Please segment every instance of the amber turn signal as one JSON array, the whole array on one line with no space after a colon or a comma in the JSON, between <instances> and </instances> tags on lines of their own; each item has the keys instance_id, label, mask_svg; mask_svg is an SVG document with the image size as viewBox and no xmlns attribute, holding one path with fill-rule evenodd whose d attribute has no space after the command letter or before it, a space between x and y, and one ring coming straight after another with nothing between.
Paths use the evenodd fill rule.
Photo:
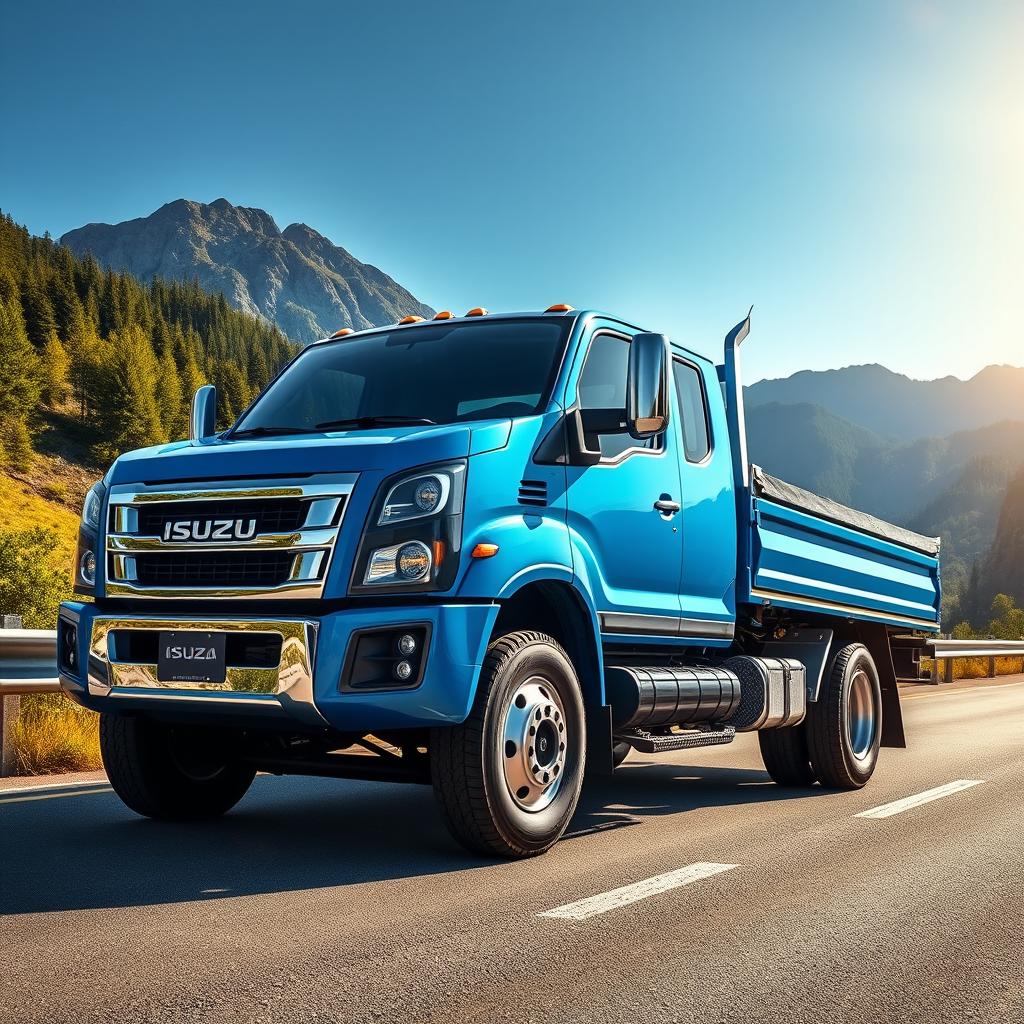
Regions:
<instances>
[{"instance_id":1,"label":"amber turn signal","mask_svg":"<svg viewBox=\"0 0 1024 1024\"><path fill-rule=\"evenodd\" d=\"M471 557L476 558L490 558L497 554L499 549L498 545L491 543L478 543L473 549L471 553Z\"/></svg>"}]
</instances>

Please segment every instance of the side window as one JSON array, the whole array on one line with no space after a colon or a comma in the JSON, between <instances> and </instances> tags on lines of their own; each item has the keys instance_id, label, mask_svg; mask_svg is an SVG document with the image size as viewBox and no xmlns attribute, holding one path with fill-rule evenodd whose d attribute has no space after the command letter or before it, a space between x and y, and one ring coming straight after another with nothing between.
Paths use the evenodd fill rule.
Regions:
<instances>
[{"instance_id":1,"label":"side window","mask_svg":"<svg viewBox=\"0 0 1024 1024\"><path fill-rule=\"evenodd\" d=\"M710 444L705 400L700 374L697 368L674 359L673 368L682 432L684 452L686 459L691 462L701 462L710 452Z\"/></svg>"},{"instance_id":2,"label":"side window","mask_svg":"<svg viewBox=\"0 0 1024 1024\"><path fill-rule=\"evenodd\" d=\"M581 409L624 409L626 402L626 384L629 344L627 340L613 334L598 334L591 342L578 386L578 401ZM655 448L655 439L637 441L627 433L616 434L603 434L596 437L603 458L612 460L630 448ZM595 438L590 438L588 444L593 445Z\"/></svg>"}]
</instances>

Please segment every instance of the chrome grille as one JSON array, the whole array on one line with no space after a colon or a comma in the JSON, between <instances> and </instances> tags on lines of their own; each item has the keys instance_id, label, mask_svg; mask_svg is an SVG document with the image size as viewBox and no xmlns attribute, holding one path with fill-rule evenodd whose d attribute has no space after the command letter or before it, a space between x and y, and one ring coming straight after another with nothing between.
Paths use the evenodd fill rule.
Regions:
<instances>
[{"instance_id":1,"label":"chrome grille","mask_svg":"<svg viewBox=\"0 0 1024 1024\"><path fill-rule=\"evenodd\" d=\"M354 474L331 475L269 485L198 483L191 485L118 485L111 490L106 543L107 595L161 598L188 597L208 598L250 596L311 598L321 596L346 505L356 478Z\"/></svg>"}]
</instances>

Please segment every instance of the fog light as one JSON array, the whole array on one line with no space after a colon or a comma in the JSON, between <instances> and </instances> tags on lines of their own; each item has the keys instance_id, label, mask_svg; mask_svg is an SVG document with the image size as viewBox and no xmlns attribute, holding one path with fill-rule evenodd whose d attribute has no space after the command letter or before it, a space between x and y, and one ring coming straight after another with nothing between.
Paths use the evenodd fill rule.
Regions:
<instances>
[{"instance_id":1,"label":"fog light","mask_svg":"<svg viewBox=\"0 0 1024 1024\"><path fill-rule=\"evenodd\" d=\"M397 646L399 653L405 657L411 656L416 650L417 646L416 639L410 634L403 634L398 638Z\"/></svg>"},{"instance_id":2,"label":"fog light","mask_svg":"<svg viewBox=\"0 0 1024 1024\"><path fill-rule=\"evenodd\" d=\"M79 568L81 578L87 584L91 586L95 584L96 562L96 558L95 553L91 550L86 550L81 556Z\"/></svg>"},{"instance_id":3,"label":"fog light","mask_svg":"<svg viewBox=\"0 0 1024 1024\"><path fill-rule=\"evenodd\" d=\"M409 661L398 661L394 668L394 673L397 679L401 681L406 681L411 677L413 669Z\"/></svg>"},{"instance_id":4,"label":"fog light","mask_svg":"<svg viewBox=\"0 0 1024 1024\"><path fill-rule=\"evenodd\" d=\"M397 553L396 562L398 573L407 580L416 580L425 577L429 571L431 562L431 556L428 548L422 542L414 541L403 545Z\"/></svg>"}]
</instances>

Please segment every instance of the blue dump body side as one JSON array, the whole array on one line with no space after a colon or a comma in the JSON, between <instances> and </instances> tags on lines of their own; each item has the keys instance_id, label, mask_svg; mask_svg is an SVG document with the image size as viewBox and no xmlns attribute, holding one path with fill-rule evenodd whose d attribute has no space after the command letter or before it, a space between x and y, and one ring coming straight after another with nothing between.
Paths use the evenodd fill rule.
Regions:
<instances>
[{"instance_id":1,"label":"blue dump body side","mask_svg":"<svg viewBox=\"0 0 1024 1024\"><path fill-rule=\"evenodd\" d=\"M748 552L749 560L741 601L823 613L836 613L908 628L937 631L939 627L940 587L938 558L850 527L754 495L750 500Z\"/></svg>"}]
</instances>

